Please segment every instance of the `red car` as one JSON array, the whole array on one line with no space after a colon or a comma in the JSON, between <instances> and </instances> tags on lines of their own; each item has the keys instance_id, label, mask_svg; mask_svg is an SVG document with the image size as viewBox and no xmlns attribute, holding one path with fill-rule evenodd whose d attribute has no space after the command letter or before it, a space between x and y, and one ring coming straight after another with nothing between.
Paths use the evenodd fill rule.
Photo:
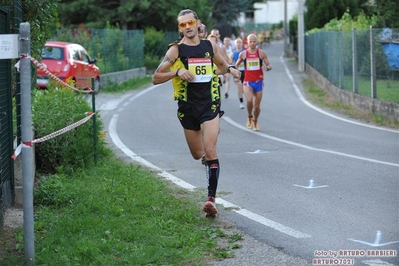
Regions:
<instances>
[{"instance_id":1,"label":"red car","mask_svg":"<svg viewBox=\"0 0 399 266\"><path fill-rule=\"evenodd\" d=\"M42 52L42 59L41 63L53 74L65 82L67 78L72 78L75 82L75 87L81 89L92 87L91 79L94 78L94 91L98 92L100 88L100 73L99 69L95 64L97 60L91 58L85 48L78 44L72 43L52 41L47 41ZM41 88L46 88L49 78L45 72L39 69L37 70L37 86Z\"/></svg>"}]
</instances>

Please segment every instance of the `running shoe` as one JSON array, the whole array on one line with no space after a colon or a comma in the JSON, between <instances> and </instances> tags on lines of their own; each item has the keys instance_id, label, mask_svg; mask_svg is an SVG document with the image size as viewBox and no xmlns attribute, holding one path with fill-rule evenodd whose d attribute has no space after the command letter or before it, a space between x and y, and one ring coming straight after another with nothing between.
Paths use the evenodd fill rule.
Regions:
<instances>
[{"instance_id":1,"label":"running shoe","mask_svg":"<svg viewBox=\"0 0 399 266\"><path fill-rule=\"evenodd\" d=\"M240 107L238 108L243 109L244 109L244 104L242 103L240 103Z\"/></svg>"},{"instance_id":2,"label":"running shoe","mask_svg":"<svg viewBox=\"0 0 399 266\"><path fill-rule=\"evenodd\" d=\"M248 117L246 126L248 129L252 128L252 117Z\"/></svg>"},{"instance_id":3,"label":"running shoe","mask_svg":"<svg viewBox=\"0 0 399 266\"><path fill-rule=\"evenodd\" d=\"M205 204L203 208L203 210L206 214L206 217L215 217L218 211L217 210L215 202L215 198L211 196L208 196L207 202Z\"/></svg>"},{"instance_id":4,"label":"running shoe","mask_svg":"<svg viewBox=\"0 0 399 266\"><path fill-rule=\"evenodd\" d=\"M201 160L202 165L206 165L206 161L205 156L204 154Z\"/></svg>"},{"instance_id":5,"label":"running shoe","mask_svg":"<svg viewBox=\"0 0 399 266\"><path fill-rule=\"evenodd\" d=\"M229 94L227 93L225 93L225 98L226 100L229 96Z\"/></svg>"},{"instance_id":6,"label":"running shoe","mask_svg":"<svg viewBox=\"0 0 399 266\"><path fill-rule=\"evenodd\" d=\"M253 130L255 131L259 131L258 122L259 121L253 121Z\"/></svg>"}]
</instances>

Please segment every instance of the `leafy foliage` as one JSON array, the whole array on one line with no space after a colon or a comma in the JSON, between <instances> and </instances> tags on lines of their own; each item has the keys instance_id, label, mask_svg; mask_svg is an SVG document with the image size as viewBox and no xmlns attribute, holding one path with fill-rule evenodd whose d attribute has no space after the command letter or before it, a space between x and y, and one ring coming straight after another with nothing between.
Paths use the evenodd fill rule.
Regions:
<instances>
[{"instance_id":1,"label":"leafy foliage","mask_svg":"<svg viewBox=\"0 0 399 266\"><path fill-rule=\"evenodd\" d=\"M26 21L30 23L31 31L31 45L32 55L35 57L40 57L42 48L43 48L45 43L52 35L55 31L58 26L58 19L57 4L58 0L38 1L40 0L31 0L29 1L22 1L22 21ZM12 13L12 17L16 17L14 6L17 2L13 0L0 0L0 6L7 6L11 7ZM19 25L15 25L15 27L19 28Z\"/></svg>"},{"instance_id":2,"label":"leafy foliage","mask_svg":"<svg viewBox=\"0 0 399 266\"><path fill-rule=\"evenodd\" d=\"M305 26L307 30L315 28L321 28L331 20L341 17L345 12L349 12L352 16L358 15L359 11L358 4L358 0L338 0L340 1L332 0L326 0L322 1L316 0L306 0L307 11L304 15L305 21Z\"/></svg>"},{"instance_id":3,"label":"leafy foliage","mask_svg":"<svg viewBox=\"0 0 399 266\"><path fill-rule=\"evenodd\" d=\"M152 27L158 30L177 30L176 19L178 13L182 10L187 8L195 11L203 23L209 28L226 24L230 24L236 21L242 12L253 10L253 5L257 0L239 0L235 1L221 0L212 1L210 0L194 0L190 2L179 0L174 1L158 0L149 0L143 1L139 0L123 1L116 1L112 2L104 0L61 0L58 5L60 21L63 27L75 28L82 24L89 28L105 28L106 22L119 27L124 30L129 29L142 29Z\"/></svg>"},{"instance_id":4,"label":"leafy foliage","mask_svg":"<svg viewBox=\"0 0 399 266\"><path fill-rule=\"evenodd\" d=\"M142 170L139 166L128 164L112 155L101 159L96 167L85 169L75 174L73 179L63 175L50 176L42 180L35 195L37 199L35 207L35 244L38 251L34 259L37 265L206 265L212 259L231 257L234 253L233 248L239 248L240 234L226 234L223 229L219 229L220 223L214 223L200 214L199 197L170 185L157 177L151 172ZM10 265L23 265L23 263L15 263Z\"/></svg>"},{"instance_id":5,"label":"leafy foliage","mask_svg":"<svg viewBox=\"0 0 399 266\"><path fill-rule=\"evenodd\" d=\"M298 16L296 15L294 15L292 19L289 22L289 34L295 36L297 35L298 23Z\"/></svg>"},{"instance_id":6,"label":"leafy foliage","mask_svg":"<svg viewBox=\"0 0 399 266\"><path fill-rule=\"evenodd\" d=\"M143 53L144 49L143 36L143 31L139 30L121 30L116 26L107 23L104 29L93 29L87 28L82 25L75 29L69 29L67 28L59 29L54 36L55 40L78 43L87 49L88 52L92 57L97 59L96 65L100 68L101 74L142 67L144 59Z\"/></svg>"},{"instance_id":7,"label":"leafy foliage","mask_svg":"<svg viewBox=\"0 0 399 266\"><path fill-rule=\"evenodd\" d=\"M372 2L365 0L358 1L354 0L342 0L338 1L330 0L321 1L315 0L307 0L306 3L307 7L307 11L305 15L305 25L308 30L325 27L324 26L329 23L331 27L332 25L337 22L337 19L345 15L347 20L347 18L360 16L360 19L356 19L358 24L363 25L361 19L368 18L372 18L371 24L368 24L378 28L388 27L391 28L399 28L399 6L396 0L376 0ZM357 28L358 25L352 25Z\"/></svg>"},{"instance_id":8,"label":"leafy foliage","mask_svg":"<svg viewBox=\"0 0 399 266\"><path fill-rule=\"evenodd\" d=\"M364 48L365 44L369 44L370 34L370 26L376 24L378 19L376 16L367 17L365 13L361 11L358 16L354 18L347 12L345 12L340 20L334 19L329 22L320 29L314 29L308 32L308 34L321 31L337 31L341 30L346 32L343 36L344 54L343 58L344 58L345 73L350 73L352 65L351 63L352 59L352 36L351 32L354 27L357 31L357 42L359 45L358 50L364 52L359 52L358 59L359 73L366 76L370 74L370 65L369 48ZM391 71L386 61L386 57L382 50L382 46L376 46L375 54L376 58L376 70L378 75L384 76Z\"/></svg>"},{"instance_id":9,"label":"leafy foliage","mask_svg":"<svg viewBox=\"0 0 399 266\"><path fill-rule=\"evenodd\" d=\"M73 172L93 164L94 160L94 152L96 151L98 157L105 153L105 140L99 137L97 143L95 151L93 136L93 124L91 119L85 123L56 137L37 144L35 145L36 155L36 168L38 172L45 173L68 172ZM90 112L91 109L84 97L68 88L57 89L54 85L50 85L48 90L39 90L35 91L32 101L33 110L32 113L32 120L36 138L42 137L66 127L86 117L85 112ZM102 127L102 123L98 116L96 120L96 133L100 134Z\"/></svg>"},{"instance_id":10,"label":"leafy foliage","mask_svg":"<svg viewBox=\"0 0 399 266\"><path fill-rule=\"evenodd\" d=\"M349 31L356 27L357 30L368 29L369 29L371 25L373 25L376 23L377 19L375 16L367 17L365 13L364 12L360 12L358 16L354 17L353 18L349 12L345 12L340 19L335 18L331 20L322 27L318 28L314 28L308 32L310 33L323 30L323 31L330 30L337 31L341 30L345 31Z\"/></svg>"},{"instance_id":11,"label":"leafy foliage","mask_svg":"<svg viewBox=\"0 0 399 266\"><path fill-rule=\"evenodd\" d=\"M47 206L60 207L65 206L71 203L76 196L72 189L68 189L68 181L66 175L52 175L43 178L40 180L40 184L36 190L34 190L34 204L37 205Z\"/></svg>"},{"instance_id":12,"label":"leafy foliage","mask_svg":"<svg viewBox=\"0 0 399 266\"><path fill-rule=\"evenodd\" d=\"M209 0L197 0L193 1L188 5L186 1L180 0L176 1L156 0L149 0L143 1L139 0L123 1L116 1L112 2L104 0L60 0L58 9L61 24L65 27L73 28L85 23L85 27L94 28L104 28L107 22L124 30L129 29L142 29L152 26L158 29L169 30L177 30L176 19L177 14L183 9L189 8L197 12L198 16L207 23L209 23L209 16L213 7L213 2Z\"/></svg>"},{"instance_id":13,"label":"leafy foliage","mask_svg":"<svg viewBox=\"0 0 399 266\"><path fill-rule=\"evenodd\" d=\"M232 1L226 0L217 0L213 2L215 3L213 12L212 13L212 17L213 23L217 25L222 24L230 24L236 21L238 18L241 12L245 12L248 10L253 9L253 5L255 1L241 0Z\"/></svg>"},{"instance_id":14,"label":"leafy foliage","mask_svg":"<svg viewBox=\"0 0 399 266\"><path fill-rule=\"evenodd\" d=\"M159 50L159 46L162 42L162 41L165 37L165 33L163 32L158 31L153 27L149 27L145 29L144 39L145 41L144 52L146 53L144 54L153 55Z\"/></svg>"},{"instance_id":15,"label":"leafy foliage","mask_svg":"<svg viewBox=\"0 0 399 266\"><path fill-rule=\"evenodd\" d=\"M59 2L55 0L49 1L23 1L23 5L24 20L29 21L31 28L31 48L34 56L40 56L43 47L45 42L50 38L55 31L58 25L58 21L57 2Z\"/></svg>"},{"instance_id":16,"label":"leafy foliage","mask_svg":"<svg viewBox=\"0 0 399 266\"><path fill-rule=\"evenodd\" d=\"M368 3L363 5L364 11L365 9L366 14L370 15L374 15L378 18L375 24L372 24L377 28L399 28L399 19L398 21L399 13L399 6L397 0L375 0L373 4Z\"/></svg>"}]
</instances>

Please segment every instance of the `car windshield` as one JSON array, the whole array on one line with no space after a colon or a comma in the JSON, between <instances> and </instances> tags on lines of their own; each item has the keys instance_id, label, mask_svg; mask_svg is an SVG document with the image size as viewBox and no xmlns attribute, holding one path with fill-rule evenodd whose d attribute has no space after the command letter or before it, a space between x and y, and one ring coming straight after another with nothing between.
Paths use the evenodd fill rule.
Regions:
<instances>
[{"instance_id":1,"label":"car windshield","mask_svg":"<svg viewBox=\"0 0 399 266\"><path fill-rule=\"evenodd\" d=\"M51 47L45 47L42 51L42 59L48 59L59 60L63 60L64 58L63 48Z\"/></svg>"}]
</instances>

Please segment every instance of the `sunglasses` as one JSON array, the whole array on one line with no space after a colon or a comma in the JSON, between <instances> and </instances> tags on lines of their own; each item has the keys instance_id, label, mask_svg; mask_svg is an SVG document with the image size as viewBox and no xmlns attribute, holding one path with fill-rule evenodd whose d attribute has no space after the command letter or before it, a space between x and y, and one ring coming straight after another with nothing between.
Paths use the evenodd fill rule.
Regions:
<instances>
[{"instance_id":1,"label":"sunglasses","mask_svg":"<svg viewBox=\"0 0 399 266\"><path fill-rule=\"evenodd\" d=\"M193 27L197 22L197 20L190 20L186 22L179 23L179 28L181 29L185 29L187 25L191 27Z\"/></svg>"}]
</instances>

